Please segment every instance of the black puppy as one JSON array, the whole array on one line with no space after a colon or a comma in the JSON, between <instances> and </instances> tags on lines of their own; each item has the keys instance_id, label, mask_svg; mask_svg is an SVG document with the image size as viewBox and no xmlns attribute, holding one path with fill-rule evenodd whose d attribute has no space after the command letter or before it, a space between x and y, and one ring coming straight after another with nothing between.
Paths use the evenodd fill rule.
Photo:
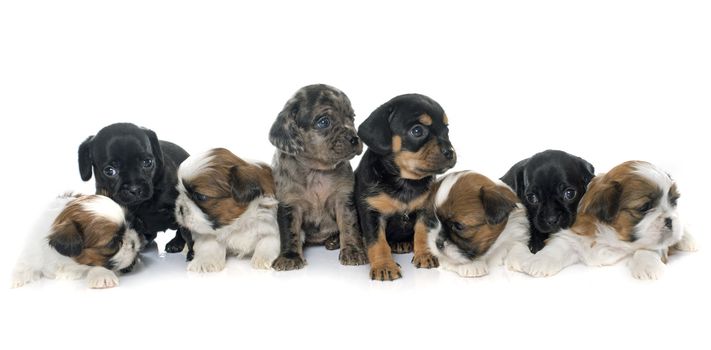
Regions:
<instances>
[{"instance_id":1,"label":"black puppy","mask_svg":"<svg viewBox=\"0 0 711 350\"><path fill-rule=\"evenodd\" d=\"M594 167L584 159L559 150L548 150L537 154L516 164L500 179L514 190L526 207L531 230L531 237L529 241L529 247L532 253L536 253L545 246L545 242L551 234L571 226L575 221L578 204L594 174Z\"/></svg>"},{"instance_id":2,"label":"black puppy","mask_svg":"<svg viewBox=\"0 0 711 350\"><path fill-rule=\"evenodd\" d=\"M175 237L166 244L166 252L182 252L187 240L189 249L188 258L192 255L192 239L189 231L179 227L176 221L174 211L177 195L177 171L179 164L190 155L180 147L167 141L159 141L154 131L128 123L116 123L103 128L94 136L88 137L79 147L79 169L82 180L87 181L92 178L92 167L96 177L96 193L109 197L127 209L132 222L132 227L149 242L155 239L157 232L169 229L178 230Z\"/></svg>"},{"instance_id":3,"label":"black puppy","mask_svg":"<svg viewBox=\"0 0 711 350\"><path fill-rule=\"evenodd\" d=\"M438 262L428 249L426 226L422 212L435 174L441 174L456 164L456 155L448 137L448 121L443 109L436 101L420 94L409 94L396 97L379 107L359 126L358 135L368 147L355 172L356 183L354 191L359 219L371 267L371 279L393 280L401 277L400 269L393 259L392 252L404 253L414 250L413 264L418 267L430 268L438 266Z\"/></svg>"}]
</instances>

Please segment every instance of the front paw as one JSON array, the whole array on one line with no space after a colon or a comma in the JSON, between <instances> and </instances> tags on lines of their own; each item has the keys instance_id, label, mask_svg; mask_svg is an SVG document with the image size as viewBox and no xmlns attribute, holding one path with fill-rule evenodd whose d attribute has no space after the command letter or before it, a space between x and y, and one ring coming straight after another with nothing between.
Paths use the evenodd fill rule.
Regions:
<instances>
[{"instance_id":1,"label":"front paw","mask_svg":"<svg viewBox=\"0 0 711 350\"><path fill-rule=\"evenodd\" d=\"M178 235L176 235L173 239L168 242L165 247L165 251L168 253L178 253L183 251L185 244L185 240L184 242L183 238Z\"/></svg>"},{"instance_id":2,"label":"front paw","mask_svg":"<svg viewBox=\"0 0 711 350\"><path fill-rule=\"evenodd\" d=\"M189 263L187 268L189 272L203 273L218 272L223 270L225 266L226 262L224 259L216 259L200 258L196 257Z\"/></svg>"},{"instance_id":3,"label":"front paw","mask_svg":"<svg viewBox=\"0 0 711 350\"><path fill-rule=\"evenodd\" d=\"M456 269L456 273L462 277L480 277L489 274L488 267L488 263L481 261L475 261L470 263L458 265Z\"/></svg>"},{"instance_id":4,"label":"front paw","mask_svg":"<svg viewBox=\"0 0 711 350\"><path fill-rule=\"evenodd\" d=\"M90 272L88 276L88 286L93 289L103 289L112 288L118 286L119 282L118 278L114 272L108 270L97 272Z\"/></svg>"},{"instance_id":5,"label":"front paw","mask_svg":"<svg viewBox=\"0 0 711 350\"><path fill-rule=\"evenodd\" d=\"M555 260L540 254L535 255L523 263L522 270L531 276L536 277L548 277L556 274L562 270L562 264Z\"/></svg>"},{"instance_id":6,"label":"front paw","mask_svg":"<svg viewBox=\"0 0 711 350\"><path fill-rule=\"evenodd\" d=\"M664 264L661 260L657 259L633 259L630 264L630 269L633 277L637 279L644 280L656 280L662 277L665 268Z\"/></svg>"},{"instance_id":7,"label":"front paw","mask_svg":"<svg viewBox=\"0 0 711 350\"><path fill-rule=\"evenodd\" d=\"M17 288L21 287L38 279L39 279L39 273L31 270L23 270L25 271L15 272L13 275L11 286L11 288Z\"/></svg>"},{"instance_id":8,"label":"front paw","mask_svg":"<svg viewBox=\"0 0 711 350\"><path fill-rule=\"evenodd\" d=\"M372 280L388 281L392 281L401 278L402 276L399 265L392 260L376 266L371 266L370 276Z\"/></svg>"},{"instance_id":9,"label":"front paw","mask_svg":"<svg viewBox=\"0 0 711 350\"><path fill-rule=\"evenodd\" d=\"M435 268L439 266L439 262L437 257L428 252L429 253L425 253L417 254L413 257L411 262L415 265L416 268Z\"/></svg>"},{"instance_id":10,"label":"front paw","mask_svg":"<svg viewBox=\"0 0 711 350\"><path fill-rule=\"evenodd\" d=\"M300 269L304 267L306 263L304 259L300 254L291 252L279 256L272 264L272 268L277 271L286 271Z\"/></svg>"},{"instance_id":11,"label":"front paw","mask_svg":"<svg viewBox=\"0 0 711 350\"><path fill-rule=\"evenodd\" d=\"M368 263L368 259L367 256L363 250L355 247L348 246L341 249L339 253L339 260L342 265L354 266L357 265L364 265Z\"/></svg>"},{"instance_id":12,"label":"front paw","mask_svg":"<svg viewBox=\"0 0 711 350\"><path fill-rule=\"evenodd\" d=\"M695 240L691 235L686 232L685 232L680 241L672 247L680 251L690 252L694 252L698 250L698 246Z\"/></svg>"},{"instance_id":13,"label":"front paw","mask_svg":"<svg viewBox=\"0 0 711 350\"><path fill-rule=\"evenodd\" d=\"M339 249L340 245L340 238L338 232L327 239L324 243L325 248L328 250L334 250Z\"/></svg>"},{"instance_id":14,"label":"front paw","mask_svg":"<svg viewBox=\"0 0 711 350\"><path fill-rule=\"evenodd\" d=\"M410 240L405 242L398 242L394 243L391 245L391 249L392 253L397 254L405 254L409 253L413 251L413 244Z\"/></svg>"}]
</instances>

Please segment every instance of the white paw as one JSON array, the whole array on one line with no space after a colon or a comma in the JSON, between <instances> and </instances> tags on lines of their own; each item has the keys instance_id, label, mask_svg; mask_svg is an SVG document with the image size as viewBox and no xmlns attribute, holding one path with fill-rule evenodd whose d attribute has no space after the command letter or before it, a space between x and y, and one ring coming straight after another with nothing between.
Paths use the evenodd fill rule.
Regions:
<instances>
[{"instance_id":1,"label":"white paw","mask_svg":"<svg viewBox=\"0 0 711 350\"><path fill-rule=\"evenodd\" d=\"M15 272L12 279L11 288L17 288L21 287L38 279L39 279L39 273L31 270L27 270L23 271Z\"/></svg>"},{"instance_id":2,"label":"white paw","mask_svg":"<svg viewBox=\"0 0 711 350\"><path fill-rule=\"evenodd\" d=\"M524 262L521 267L523 271L531 276L536 277L548 277L556 274L562 270L562 264L557 260L546 256L539 254L533 256Z\"/></svg>"},{"instance_id":3,"label":"white paw","mask_svg":"<svg viewBox=\"0 0 711 350\"><path fill-rule=\"evenodd\" d=\"M633 259L630 263L630 269L632 274L634 278L642 280L655 280L661 278L664 272L665 267L663 262L658 259L654 260L648 259Z\"/></svg>"},{"instance_id":4,"label":"white paw","mask_svg":"<svg viewBox=\"0 0 711 350\"><path fill-rule=\"evenodd\" d=\"M512 271L521 272L525 272L523 267L525 258L523 258L519 256L509 256L505 261L506 268Z\"/></svg>"},{"instance_id":5,"label":"white paw","mask_svg":"<svg viewBox=\"0 0 711 350\"><path fill-rule=\"evenodd\" d=\"M483 276L488 274L488 266L486 262L478 261L474 261L474 262L467 264L458 265L456 271L460 276L465 277L478 277Z\"/></svg>"},{"instance_id":6,"label":"white paw","mask_svg":"<svg viewBox=\"0 0 711 350\"><path fill-rule=\"evenodd\" d=\"M226 262L225 260L213 259L208 259L195 257L188 265L187 269L191 272L203 273L218 272L223 270L225 266Z\"/></svg>"},{"instance_id":7,"label":"white paw","mask_svg":"<svg viewBox=\"0 0 711 350\"><path fill-rule=\"evenodd\" d=\"M681 251L690 252L694 252L698 250L698 245L697 245L695 240L692 236L687 233L685 233L682 237L680 241L672 247L674 248Z\"/></svg>"},{"instance_id":8,"label":"white paw","mask_svg":"<svg viewBox=\"0 0 711 350\"><path fill-rule=\"evenodd\" d=\"M251 259L250 263L253 268L258 269L271 269L272 264L276 257L267 256L259 255L254 255Z\"/></svg>"},{"instance_id":9,"label":"white paw","mask_svg":"<svg viewBox=\"0 0 711 350\"><path fill-rule=\"evenodd\" d=\"M118 286L119 282L118 278L114 272L107 270L99 272L90 272L88 278L88 287L96 289L101 289L112 288Z\"/></svg>"}]
</instances>

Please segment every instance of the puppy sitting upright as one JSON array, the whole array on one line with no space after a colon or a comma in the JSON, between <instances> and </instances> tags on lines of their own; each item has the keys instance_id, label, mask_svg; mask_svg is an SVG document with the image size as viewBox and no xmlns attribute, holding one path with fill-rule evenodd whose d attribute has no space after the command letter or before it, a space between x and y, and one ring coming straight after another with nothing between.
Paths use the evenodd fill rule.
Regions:
<instances>
[{"instance_id":1,"label":"puppy sitting upright","mask_svg":"<svg viewBox=\"0 0 711 350\"><path fill-rule=\"evenodd\" d=\"M422 213L435 174L441 174L456 164L456 155L448 137L448 120L441 106L429 97L417 94L408 94L395 97L375 110L359 127L358 134L368 147L355 173L356 177L355 193L359 219L371 267L370 279L393 280L401 277L400 269L393 259L392 252L405 253L414 250L413 264L418 267L429 268L438 266L438 261L430 252L427 243L427 230Z\"/></svg>"},{"instance_id":2,"label":"puppy sitting upright","mask_svg":"<svg viewBox=\"0 0 711 350\"><path fill-rule=\"evenodd\" d=\"M89 137L79 146L79 169L82 180L87 181L92 178L92 167L96 178L96 193L107 196L128 210L132 217L132 226L149 242L156 238L157 232L169 229L178 230L175 237L166 245L166 252L181 252L185 244L185 239L189 239L190 233L178 227L174 213L175 201L178 194L176 189L177 179L177 170L180 163L188 157L188 153L175 144L165 141L159 141L154 131L128 123L116 123L103 128L94 136ZM192 257L189 251L188 258Z\"/></svg>"},{"instance_id":3,"label":"puppy sitting upright","mask_svg":"<svg viewBox=\"0 0 711 350\"><path fill-rule=\"evenodd\" d=\"M571 226L575 221L578 204L594 174L594 167L585 160L562 151L554 150L548 150L536 154L515 164L501 179L505 183L513 189L526 207L531 231L529 246L532 253L536 253L544 247L546 241L551 234Z\"/></svg>"},{"instance_id":4,"label":"puppy sitting upright","mask_svg":"<svg viewBox=\"0 0 711 350\"><path fill-rule=\"evenodd\" d=\"M272 266L277 270L289 270L302 268L305 263L302 247L304 241L308 244L325 244L327 249L340 249L339 261L345 265L361 265L367 262L357 224L357 219L352 202L354 177L349 160L362 151L362 144L356 133L354 125L354 112L347 96L336 88L320 84L303 87L286 103L270 130L269 140L277 149L273 161L274 175L279 203L278 215L281 238L281 253Z\"/></svg>"}]
</instances>

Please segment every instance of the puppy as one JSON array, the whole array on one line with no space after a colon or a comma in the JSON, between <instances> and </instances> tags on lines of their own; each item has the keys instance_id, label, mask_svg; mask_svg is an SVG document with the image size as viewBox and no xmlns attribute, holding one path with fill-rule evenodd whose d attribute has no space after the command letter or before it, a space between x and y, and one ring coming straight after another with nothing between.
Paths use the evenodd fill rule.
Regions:
<instances>
[{"instance_id":1,"label":"puppy","mask_svg":"<svg viewBox=\"0 0 711 350\"><path fill-rule=\"evenodd\" d=\"M273 159L274 175L279 203L278 215L281 238L281 253L272 266L277 270L289 270L302 268L305 263L302 246L304 242L308 244L325 244L327 249L340 249L339 259L342 265L361 265L367 263L352 201L354 177L349 160L362 152L362 144L356 133L354 125L354 112L347 96L336 88L322 84L303 87L288 101L271 127L269 140L277 149Z\"/></svg>"},{"instance_id":2,"label":"puppy","mask_svg":"<svg viewBox=\"0 0 711 350\"><path fill-rule=\"evenodd\" d=\"M176 236L166 245L165 250L171 253L182 251L190 233L178 227L174 214L175 201L177 197L177 171L179 164L188 157L188 153L175 144L165 141L159 141L154 131L128 123L116 123L103 128L94 136L88 137L79 147L79 169L82 180L87 181L92 178L92 168L96 178L96 193L108 196L129 211L133 218L132 225L145 239L146 244L156 238L157 232L169 229L177 230ZM189 251L188 258L192 255Z\"/></svg>"},{"instance_id":3,"label":"puppy","mask_svg":"<svg viewBox=\"0 0 711 350\"><path fill-rule=\"evenodd\" d=\"M98 195L77 195L67 194L56 199L44 214L37 228L32 232L28 242L14 270L12 288L19 287L43 277L61 279L78 279L86 277L90 288L110 288L118 285L117 271L128 269L135 264L140 246L140 239L138 233L130 227L122 208L109 198Z\"/></svg>"},{"instance_id":4,"label":"puppy","mask_svg":"<svg viewBox=\"0 0 711 350\"><path fill-rule=\"evenodd\" d=\"M531 236L528 244L531 252L536 253L545 246L545 242L551 234L569 227L575 222L578 203L585 192L588 184L594 176L594 167L585 160L562 151L554 150L548 150L536 154L515 164L501 179L505 183L513 189L526 207L530 224Z\"/></svg>"},{"instance_id":5,"label":"puppy","mask_svg":"<svg viewBox=\"0 0 711 350\"><path fill-rule=\"evenodd\" d=\"M220 271L225 267L227 253L240 257L252 255L251 263L254 268L268 269L279 253L279 230L276 218L277 212L277 203L271 169L267 165L249 163L239 158L226 149L219 148L197 155L191 156L182 163L178 172L179 180L177 188L179 193L176 204L176 217L179 224L192 232L194 243L194 257L187 267L190 272L213 272Z\"/></svg>"},{"instance_id":6,"label":"puppy","mask_svg":"<svg viewBox=\"0 0 711 350\"><path fill-rule=\"evenodd\" d=\"M686 232L677 212L677 202L679 195L676 184L667 173L650 163L639 161L630 161L617 166L607 173L594 178L580 203L578 218L570 229L561 231L553 235L546 247L524 264L524 270L534 276L547 276L555 274L565 267L579 261L591 266L601 266L614 264L626 257L631 257L629 264L633 277L640 279L656 279L660 277L664 269L669 247L684 251L695 251L696 246L692 237Z\"/></svg>"},{"instance_id":7,"label":"puppy","mask_svg":"<svg viewBox=\"0 0 711 350\"><path fill-rule=\"evenodd\" d=\"M438 180L433 186L427 208L424 215L428 230L427 234L429 247L440 263L440 267L457 273L463 277L478 277L488 274L490 266L498 266L505 262L510 270L520 271L523 261L533 254L528 250L529 226L524 207L515 194L508 186L502 183L497 184L484 176L473 172L466 171L449 174Z\"/></svg>"},{"instance_id":8,"label":"puppy","mask_svg":"<svg viewBox=\"0 0 711 350\"><path fill-rule=\"evenodd\" d=\"M429 268L438 266L438 261L430 252L427 242L427 230L422 213L435 174L441 174L456 164L456 155L448 137L448 119L439 103L426 96L417 94L409 94L395 97L378 108L359 126L358 135L368 147L355 172L356 182L354 189L359 219L371 267L370 279L393 280L401 277L400 267L394 261L391 252L404 253L414 250L413 264L418 267Z\"/></svg>"}]
</instances>

